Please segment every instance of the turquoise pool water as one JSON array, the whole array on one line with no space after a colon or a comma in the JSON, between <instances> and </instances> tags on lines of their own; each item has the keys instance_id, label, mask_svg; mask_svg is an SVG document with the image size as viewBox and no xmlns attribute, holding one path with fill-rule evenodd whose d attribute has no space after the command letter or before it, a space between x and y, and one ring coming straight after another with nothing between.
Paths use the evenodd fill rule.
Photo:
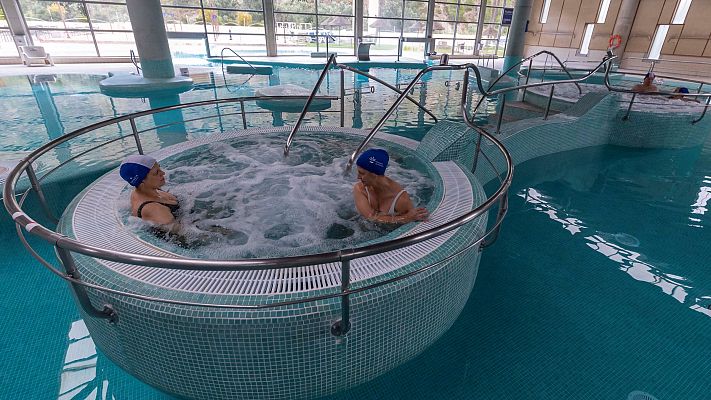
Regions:
<instances>
[{"instance_id":1,"label":"turquoise pool water","mask_svg":"<svg viewBox=\"0 0 711 400\"><path fill-rule=\"evenodd\" d=\"M485 251L470 301L453 327L429 349L410 362L373 381L330 399L626 399L633 391L642 391L661 399L705 399L711 390L711 369L707 368L711 330L711 270L707 267L709 235L708 200L711 196L711 141L700 148L685 150L638 150L611 146L588 148L535 159L517 166L511 193L510 209L497 243ZM0 333L4 337L0 345L0 398L51 399L113 398L118 399L169 399L121 370L94 349L65 283L45 270L22 248L8 215L0 212L0 294ZM52 122L50 113L42 112L27 78L5 78L3 105L20 101L0 124L2 157L33 149L50 137L114 115L149 107L139 99L110 100L88 88L86 82L96 82L97 77L63 79L61 89L51 93L59 116ZM444 86L440 77L437 85L428 86L427 103L451 115L460 93ZM417 138L428 126L413 107L399 113L389 124L390 133L406 130ZM72 181L49 198L57 207L66 204L77 191L96 178L98 172ZM197 135L241 125L240 118L212 124L190 125L176 134ZM375 101L357 120L354 104L347 125L371 126L379 111ZM187 96L227 96L233 93L222 87L188 92ZM39 245L42 256L54 261L52 249ZM333 126L338 114L320 116ZM30 202L30 214L40 215L39 208ZM120 155L106 152L107 161ZM382 70L394 79L396 71ZM337 87L337 80L331 80L331 90ZM68 155L56 152L57 160ZM319 123L317 115L309 123Z\"/></svg>"}]
</instances>

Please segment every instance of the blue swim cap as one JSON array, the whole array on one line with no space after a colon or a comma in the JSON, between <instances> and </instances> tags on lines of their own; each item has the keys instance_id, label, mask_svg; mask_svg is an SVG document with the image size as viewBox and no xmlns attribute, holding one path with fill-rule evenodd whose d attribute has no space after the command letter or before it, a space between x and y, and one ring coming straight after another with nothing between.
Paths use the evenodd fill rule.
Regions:
<instances>
[{"instance_id":1,"label":"blue swim cap","mask_svg":"<svg viewBox=\"0 0 711 400\"><path fill-rule=\"evenodd\" d=\"M688 94L689 92L688 88L684 87L680 87L678 91L678 93L683 93Z\"/></svg>"},{"instance_id":2,"label":"blue swim cap","mask_svg":"<svg viewBox=\"0 0 711 400\"><path fill-rule=\"evenodd\" d=\"M356 164L360 167L377 175L384 175L386 169L388 164L389 158L387 151L380 149L369 149L361 154L358 158Z\"/></svg>"},{"instance_id":3,"label":"blue swim cap","mask_svg":"<svg viewBox=\"0 0 711 400\"><path fill-rule=\"evenodd\" d=\"M139 186L148 174L152 167L156 164L156 160L152 157L143 155L131 155L123 161L120 167L120 176L131 185L135 187Z\"/></svg>"}]
</instances>

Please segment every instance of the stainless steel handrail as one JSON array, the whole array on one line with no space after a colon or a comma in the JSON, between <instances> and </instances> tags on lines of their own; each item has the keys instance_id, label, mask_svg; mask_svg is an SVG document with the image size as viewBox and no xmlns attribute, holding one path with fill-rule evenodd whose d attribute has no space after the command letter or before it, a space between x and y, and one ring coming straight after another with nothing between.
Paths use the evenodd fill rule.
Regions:
<instances>
[{"instance_id":1,"label":"stainless steel handrail","mask_svg":"<svg viewBox=\"0 0 711 400\"><path fill-rule=\"evenodd\" d=\"M365 72L349 66L344 64L337 64L337 66L343 70L347 70L352 72L366 77L373 80L394 91L399 94L403 94L403 91L396 87L386 82L385 81ZM439 122L438 121L437 117L429 110L412 97L406 94L406 98L417 106L431 117L435 122Z\"/></svg>"},{"instance_id":2,"label":"stainless steel handrail","mask_svg":"<svg viewBox=\"0 0 711 400\"><path fill-rule=\"evenodd\" d=\"M490 205L497 200L510 184L511 171L504 180L506 184L499 188L492 197L470 212L443 225L412 235L390 241L357 248L311 255L260 259L219 261L215 260L175 259L166 259L159 257L108 250L84 244L52 231L31 218L21 208L15 198L14 189L21 174L31 167L32 162L58 145L79 136L104 126L170 109L184 108L191 104L196 106L240 100L240 99L205 100L204 101L143 111L103 121L75 131L49 142L31 153L13 168L7 178L3 191L5 208L16 223L29 232L61 248L89 256L117 262L173 269L210 270L216 271L256 269L271 269L327 263L363 257L397 249L424 241L448 232L480 216L487 211ZM503 145L487 133L484 133L496 146L505 157L508 169L512 168L511 159ZM282 98L289 96L268 96L268 100L275 97Z\"/></svg>"},{"instance_id":3,"label":"stainless steel handrail","mask_svg":"<svg viewBox=\"0 0 711 400\"><path fill-rule=\"evenodd\" d=\"M133 49L131 49L130 52L130 60L136 68L136 72L140 75L141 68L139 65L138 59L137 58Z\"/></svg>"},{"instance_id":4,"label":"stainless steel handrail","mask_svg":"<svg viewBox=\"0 0 711 400\"><path fill-rule=\"evenodd\" d=\"M275 258L242 260L207 260L176 258L166 258L111 250L85 244L52 231L34 220L21 209L30 190L23 193L18 202L14 191L20 177L24 171L30 180L31 186L44 204L40 180L33 174L32 162L62 143L102 127L129 120L138 149L142 152L139 136L135 122L136 118L170 110L232 102L243 102L249 99L293 98L295 96L258 96L246 98L210 100L143 111L103 121L67 134L42 146L23 159L9 174L3 190L6 210L12 215L20 239L29 252L44 266L71 283L81 307L88 313L96 317L105 318L114 323L118 321L118 314L111 304L105 304L97 309L92 305L83 289L87 287L114 294L147 300L198 306L247 309L275 307L337 297L341 297L341 319L331 326L331 334L338 336L345 335L349 330L350 304L349 295L397 281L431 269L478 245L483 248L495 240L507 208L507 193L511 183L513 171L513 163L503 144L481 128L473 127L479 134L476 151L478 159L482 137L486 137L503 156L507 169L506 176L502 178L488 156L482 151L482 155L496 172L500 182L499 188L482 203L470 211L448 222L425 231L389 241L361 247L310 255ZM82 281L74 264L72 252L109 261L160 268L205 271L268 270L338 262L341 266L341 285L340 292L279 303L262 304L254 306L223 304L209 304L169 300L120 291ZM419 269L388 279L354 289L350 287L350 260L365 257L414 245L452 231L485 215L496 202L500 203L495 224L478 238L453 254ZM29 245L22 232L23 228L28 232L46 241L55 247L65 270L64 274L46 261ZM466 104L466 92L462 93L462 104ZM478 70L474 69L479 84ZM466 116L466 105L462 111ZM315 98L312 92L311 101Z\"/></svg>"},{"instance_id":5,"label":"stainless steel handrail","mask_svg":"<svg viewBox=\"0 0 711 400\"><path fill-rule=\"evenodd\" d=\"M532 87L545 86L567 83L574 83L583 81L592 76L601 65L608 64L617 57L613 56L604 58L593 71L580 78L574 79L563 80L552 82L543 82L521 85L489 91L485 90L481 83L481 74L477 66L471 63L455 65L440 65L432 66L422 69L415 77L391 107L386 112L353 153L352 153L346 166L346 171L350 171L357 157L382 127L387 119L391 116L394 111L402 102L407 94L422 77L426 73L439 70L460 70L473 71L476 76L476 83L482 95L474 109L474 113L480 107L486 97ZM468 121L473 125L473 119ZM468 93L464 89L462 93Z\"/></svg>"},{"instance_id":6,"label":"stainless steel handrail","mask_svg":"<svg viewBox=\"0 0 711 400\"><path fill-rule=\"evenodd\" d=\"M604 84L609 91L620 93L626 93L633 94L626 112L622 119L624 120L628 120L634 101L638 95L651 96L662 96L666 97L673 96L679 96L679 93L669 92L639 92L629 89L612 86L609 80L609 74L611 70L611 65L607 65L604 77ZM705 98L708 105L711 100L711 93L700 93L700 87L698 93L686 93L682 95L683 97L698 98ZM658 76L663 78L672 79L685 82L689 82L704 83L702 82L682 78ZM704 110L698 119L691 121L692 124L696 124L702 120L706 114L707 107L705 106ZM641 73L629 73L632 75L646 75Z\"/></svg>"},{"instance_id":7,"label":"stainless steel handrail","mask_svg":"<svg viewBox=\"0 0 711 400\"><path fill-rule=\"evenodd\" d=\"M528 60L530 64L536 57L537 57L543 54L547 56L552 56L561 66L563 71L567 74L570 79L574 79L573 77L560 59L553 53L549 51L544 50L527 57L521 60L513 65L504 72L499 75L489 86L486 90L489 90L505 76L515 68L518 67ZM579 84L576 81L575 84L578 88L580 93L582 94L582 90ZM529 75L531 70L529 66Z\"/></svg>"},{"instance_id":8,"label":"stainless steel handrail","mask_svg":"<svg viewBox=\"0 0 711 400\"><path fill-rule=\"evenodd\" d=\"M228 50L243 61L256 72L257 70L254 66L236 52L232 49L228 47L226 47L221 50L221 61L223 76L224 74L224 54L225 50Z\"/></svg>"},{"instance_id":9,"label":"stainless steel handrail","mask_svg":"<svg viewBox=\"0 0 711 400\"><path fill-rule=\"evenodd\" d=\"M288 136L284 149L284 156L288 155L291 144L296 133L300 127L306 114L316 95L331 66L336 64L336 53L330 55L317 81L317 82L307 100L302 111Z\"/></svg>"}]
</instances>

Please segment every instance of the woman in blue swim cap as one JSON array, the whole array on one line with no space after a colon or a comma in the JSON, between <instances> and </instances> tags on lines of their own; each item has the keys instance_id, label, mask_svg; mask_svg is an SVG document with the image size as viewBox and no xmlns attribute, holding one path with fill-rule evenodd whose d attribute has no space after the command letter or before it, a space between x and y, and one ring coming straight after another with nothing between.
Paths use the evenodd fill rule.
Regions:
<instances>
[{"instance_id":1,"label":"woman in blue swim cap","mask_svg":"<svg viewBox=\"0 0 711 400\"><path fill-rule=\"evenodd\" d=\"M135 188L131 194L131 214L144 220L161 225L172 224L175 220L179 207L177 198L173 195L160 189L165 183L165 175L156 160L152 157L144 155L131 155L124 160L120 167L119 171L122 178Z\"/></svg>"},{"instance_id":2,"label":"woman in blue swim cap","mask_svg":"<svg viewBox=\"0 0 711 400\"><path fill-rule=\"evenodd\" d=\"M388 153L382 149L369 149L359 156L356 163L358 176L358 181L353 188L353 194L356 208L362 216L375 222L386 223L404 223L427 220L429 213L424 207L415 208L407 192L398 183L384 175L389 159Z\"/></svg>"}]
</instances>

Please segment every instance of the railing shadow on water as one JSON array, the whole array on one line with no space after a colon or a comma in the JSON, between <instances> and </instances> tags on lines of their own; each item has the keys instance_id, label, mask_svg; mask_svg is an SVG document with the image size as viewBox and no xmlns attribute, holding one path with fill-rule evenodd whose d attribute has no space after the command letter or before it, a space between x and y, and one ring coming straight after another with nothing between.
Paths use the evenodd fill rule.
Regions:
<instances>
[{"instance_id":1,"label":"railing shadow on water","mask_svg":"<svg viewBox=\"0 0 711 400\"><path fill-rule=\"evenodd\" d=\"M310 96L257 96L203 101L169 106L130 114L100 122L75 131L44 145L23 159L9 175L3 190L5 207L15 222L19 239L27 249L43 266L70 283L82 308L91 315L117 322L118 315L110 303L96 309L90 302L85 288L130 298L189 306L253 310L280 307L335 298L341 298L341 319L330 328L335 336L345 335L350 327L350 297L355 294L393 283L439 267L467 251L485 248L495 240L508 207L508 192L513 175L513 160L503 144L491 133L475 124L468 101L470 77L474 73L476 86L483 98L523 90L530 87L582 82L586 77L563 81L526 84L494 90L497 80L484 87L479 69L473 64L431 66L421 70L406 88L402 90L365 72L336 62L335 56L331 54ZM138 130L136 119L162 112L223 104L239 104L240 111L221 115L241 115L243 129L247 128L247 116L253 114L245 111L244 103L250 101L295 99L306 100L303 110L289 134L284 150L286 155L314 99L340 100L341 105L340 126L344 124L343 109L345 93L344 78L345 70L368 77L397 93L398 97L351 155L346 170L351 167L356 157L383 126L385 122L405 99L410 101L437 122L436 116L408 94L426 73L446 70L463 72L462 91L459 110L465 123L477 137L471 172L476 173L478 165L484 161L498 181L498 186L485 200L470 211L455 217L442 224L417 233L384 242L323 253L288 257L233 260L204 260L181 258L168 258L124 252L98 247L69 238L50 229L26 213L22 207L29 193L34 193L49 215L56 219L47 205L42 182L78 157L86 156L118 141L132 140L139 153L144 153L142 136L158 127ZM173 300L117 290L82 280L73 260L77 254L120 263L167 269L215 271L269 270L332 263L340 264L341 275L340 288L329 293L294 300L263 304L216 304ZM480 234L452 253L423 267L360 287L352 287L351 262L357 259L404 248L433 239L487 216L495 207L499 209ZM40 157L69 141L108 126L129 122L130 132L86 150L37 177L34 165ZM28 241L23 231L29 232L54 247L63 267L58 267L41 257ZM340 96L317 96L321 84L331 68L340 68ZM23 174L29 181L29 188L23 193L16 193L18 181ZM214 118L220 115L197 116L185 122ZM608 64L614 56L603 60L600 65ZM474 115L481 104L481 99L474 108ZM493 156L499 157L498 168Z\"/></svg>"}]
</instances>

